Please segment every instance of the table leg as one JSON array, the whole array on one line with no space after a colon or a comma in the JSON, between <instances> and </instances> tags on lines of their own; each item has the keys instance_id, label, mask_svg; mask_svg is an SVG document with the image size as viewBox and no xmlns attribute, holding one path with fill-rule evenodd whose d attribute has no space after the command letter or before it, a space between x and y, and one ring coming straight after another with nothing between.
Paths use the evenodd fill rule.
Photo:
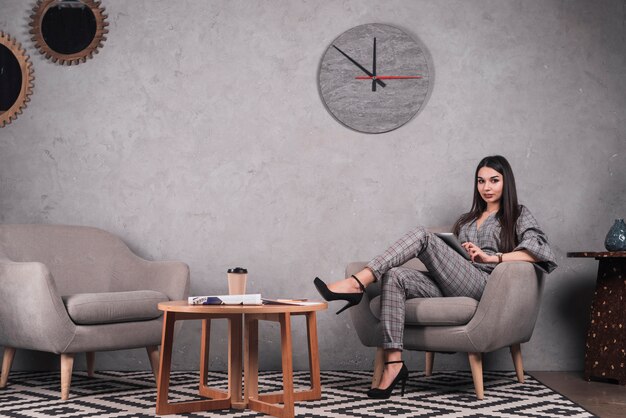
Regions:
<instances>
[{"instance_id":1,"label":"table leg","mask_svg":"<svg viewBox=\"0 0 626 418\"><path fill-rule=\"evenodd\" d=\"M610 259L599 259L599 264L597 282L591 310L591 319L586 341L584 376L587 381L594 377L604 379L614 379L620 384L626 384L626 335L625 331L626 325L626 313L623 308L626 297L626 259L608 258Z\"/></svg>"},{"instance_id":2,"label":"table leg","mask_svg":"<svg viewBox=\"0 0 626 418\"><path fill-rule=\"evenodd\" d=\"M294 391L294 401L302 401L317 400L321 399L321 384L318 341L315 311L306 313L307 333L309 356L309 366L311 387L306 390ZM283 392L276 392L259 395L259 399L270 402L283 402ZM267 315L261 319L269 319ZM290 316L301 315L297 313Z\"/></svg>"},{"instance_id":3,"label":"table leg","mask_svg":"<svg viewBox=\"0 0 626 418\"><path fill-rule=\"evenodd\" d=\"M164 316L160 360L160 369L159 378L157 384L157 394L156 415L184 413L230 408L231 403L229 398L171 403L168 401L169 395L169 389L174 333L174 327L176 319L176 313L165 311ZM203 326L203 344L208 340L208 335L204 335L205 330ZM206 379L206 374L201 378L201 382ZM208 358L208 345L206 351ZM203 358L203 361L207 359Z\"/></svg>"},{"instance_id":4,"label":"table leg","mask_svg":"<svg viewBox=\"0 0 626 418\"><path fill-rule=\"evenodd\" d=\"M251 399L258 399L258 320L250 318L247 314L245 321L244 345L245 353L244 386L244 401Z\"/></svg>"},{"instance_id":5,"label":"table leg","mask_svg":"<svg viewBox=\"0 0 626 418\"><path fill-rule=\"evenodd\" d=\"M246 321L260 320L258 319L277 321L280 323L281 333L281 348L283 383L283 391L266 394L261 394L257 395L257 399L252 398L248 398L248 405L250 409L281 418L294 418L294 402L297 398L294 396L293 379L292 350L291 325L291 317L290 313L279 313L277 314L270 314L252 315ZM283 407L279 407L276 403L283 403Z\"/></svg>"},{"instance_id":6,"label":"table leg","mask_svg":"<svg viewBox=\"0 0 626 418\"><path fill-rule=\"evenodd\" d=\"M159 371L159 378L157 384L157 397L156 412L158 415L167 413L169 385L171 366L171 360L173 341L173 336L175 321L175 313L165 312L164 314L162 336Z\"/></svg>"},{"instance_id":7,"label":"table leg","mask_svg":"<svg viewBox=\"0 0 626 418\"><path fill-rule=\"evenodd\" d=\"M238 409L244 409L246 405L242 398L242 315L237 315L229 318L229 335L228 364L229 394L232 407Z\"/></svg>"},{"instance_id":8,"label":"table leg","mask_svg":"<svg viewBox=\"0 0 626 418\"><path fill-rule=\"evenodd\" d=\"M309 361L311 385L311 392L310 397L307 397L306 400L317 400L321 399L321 383L320 370L319 353L316 320L316 314L314 311L307 314L307 332L309 355Z\"/></svg>"},{"instance_id":9,"label":"table leg","mask_svg":"<svg viewBox=\"0 0 626 418\"><path fill-rule=\"evenodd\" d=\"M283 383L283 404L282 417L290 418L294 418L294 399L293 376L292 342L291 327L291 317L290 313L283 313L279 318L281 329L281 349L282 361Z\"/></svg>"},{"instance_id":10,"label":"table leg","mask_svg":"<svg viewBox=\"0 0 626 418\"><path fill-rule=\"evenodd\" d=\"M201 342L200 365L200 389L208 388L206 384L209 369L210 351L210 333L211 319L202 319Z\"/></svg>"},{"instance_id":11,"label":"table leg","mask_svg":"<svg viewBox=\"0 0 626 418\"><path fill-rule=\"evenodd\" d=\"M204 397L215 399L229 399L229 394L226 392L211 388L207 384L207 379L209 370L210 352L210 333L211 319L204 319L202 323L201 350L200 357L200 373L199 394Z\"/></svg>"}]
</instances>

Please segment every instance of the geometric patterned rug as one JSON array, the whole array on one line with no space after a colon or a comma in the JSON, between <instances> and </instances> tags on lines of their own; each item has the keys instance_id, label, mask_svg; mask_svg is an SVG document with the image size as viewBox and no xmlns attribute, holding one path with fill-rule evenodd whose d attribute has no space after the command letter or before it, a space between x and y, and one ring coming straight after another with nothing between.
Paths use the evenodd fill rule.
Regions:
<instances>
[{"instance_id":1,"label":"geometric patterned rug","mask_svg":"<svg viewBox=\"0 0 626 418\"><path fill-rule=\"evenodd\" d=\"M591 413L527 375L524 384L517 382L514 372L484 372L485 398L481 401L476 400L470 372L436 372L430 377L425 377L422 372L411 372L404 397L400 397L398 388L390 400L370 400L364 393L369 387L371 372L361 371L323 371L322 376L322 400L296 402L296 416L309 418L320 417L444 417L529 417L533 418L564 417L595 417ZM152 372L133 372L99 371L93 379L81 371L73 374L69 401L60 401L60 372L11 372L8 386L0 392L0 417L25 418L63 417L74 418L92 417L139 418L155 416L156 390ZM198 372L171 372L170 401L197 400ZM264 417L265 415L247 410L225 410L169 416L204 417ZM259 392L280 390L282 382L281 371L260 373ZM209 386L225 389L226 372L209 372ZM308 383L308 371L294 372L294 383L296 388L305 388Z\"/></svg>"}]
</instances>

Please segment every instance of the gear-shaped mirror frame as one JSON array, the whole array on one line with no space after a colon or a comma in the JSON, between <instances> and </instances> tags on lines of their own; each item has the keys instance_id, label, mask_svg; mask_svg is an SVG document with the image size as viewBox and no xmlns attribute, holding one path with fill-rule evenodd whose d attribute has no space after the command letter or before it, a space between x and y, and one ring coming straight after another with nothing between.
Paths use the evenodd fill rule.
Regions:
<instances>
[{"instance_id":1,"label":"gear-shaped mirror frame","mask_svg":"<svg viewBox=\"0 0 626 418\"><path fill-rule=\"evenodd\" d=\"M0 127L4 127L18 116L26 106L32 93L34 76L32 65L26 52L16 40L4 32L0 31L0 43L11 51L17 60L21 71L22 78L20 91L17 98L10 108L5 111L0 113Z\"/></svg>"},{"instance_id":2,"label":"gear-shaped mirror frame","mask_svg":"<svg viewBox=\"0 0 626 418\"><path fill-rule=\"evenodd\" d=\"M96 29L93 39L86 48L78 52L70 54L66 54L55 51L45 41L42 31L42 21L47 11L61 2L61 0L38 0L37 4L33 9L30 22L32 38L41 54L52 61L56 63L69 65L83 63L88 59L92 58L94 53L98 53L98 48L101 48L106 38L108 22L105 21L108 16L104 13L105 9L101 5L101 1L87 0L78 0L89 8L95 17Z\"/></svg>"}]
</instances>

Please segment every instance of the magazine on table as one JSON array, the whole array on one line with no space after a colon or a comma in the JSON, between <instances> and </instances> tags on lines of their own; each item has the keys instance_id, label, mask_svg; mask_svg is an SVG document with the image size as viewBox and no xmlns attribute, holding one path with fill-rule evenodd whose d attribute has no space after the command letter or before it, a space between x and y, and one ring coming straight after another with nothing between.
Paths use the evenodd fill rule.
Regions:
<instances>
[{"instance_id":1,"label":"magazine on table","mask_svg":"<svg viewBox=\"0 0 626 418\"><path fill-rule=\"evenodd\" d=\"M263 304L272 305L286 305L307 306L316 305L320 303L319 301L310 301L306 298L296 299L270 299L262 298Z\"/></svg>"}]
</instances>

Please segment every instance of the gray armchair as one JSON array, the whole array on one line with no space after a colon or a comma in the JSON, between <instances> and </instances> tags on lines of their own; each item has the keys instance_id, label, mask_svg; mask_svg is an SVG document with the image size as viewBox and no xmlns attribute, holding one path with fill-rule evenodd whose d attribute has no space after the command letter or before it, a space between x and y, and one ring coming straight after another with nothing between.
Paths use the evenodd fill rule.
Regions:
<instances>
[{"instance_id":1,"label":"gray armchair","mask_svg":"<svg viewBox=\"0 0 626 418\"><path fill-rule=\"evenodd\" d=\"M157 377L162 325L161 313L157 308L157 302L187 298L189 286L189 270L186 264L179 262L151 262L138 257L117 237L105 231L89 227L53 225L0 225L0 345L4 347L4 351L0 389L6 386L12 361L17 348L51 352L61 355L61 397L68 400L74 354L86 351L88 374L93 376L95 352L146 347L153 372Z\"/></svg>"},{"instance_id":2,"label":"gray armchair","mask_svg":"<svg viewBox=\"0 0 626 418\"><path fill-rule=\"evenodd\" d=\"M404 350L426 351L425 375L431 375L435 352L467 352L478 399L483 399L482 354L506 347L510 347L518 381L523 382L524 377L520 344L530 340L538 314L543 286L543 273L530 262L506 262L497 266L490 276L480 302L466 297L432 298L415 298L407 301L404 337ZM349 310L359 338L366 347L379 347L383 344L380 320L380 283L374 283L366 288L366 293L359 304ZM377 348L372 386L377 386L383 370L383 349ZM363 269L366 263L358 262L347 265L346 278ZM417 259L411 259L405 266L427 271L426 267Z\"/></svg>"}]
</instances>

